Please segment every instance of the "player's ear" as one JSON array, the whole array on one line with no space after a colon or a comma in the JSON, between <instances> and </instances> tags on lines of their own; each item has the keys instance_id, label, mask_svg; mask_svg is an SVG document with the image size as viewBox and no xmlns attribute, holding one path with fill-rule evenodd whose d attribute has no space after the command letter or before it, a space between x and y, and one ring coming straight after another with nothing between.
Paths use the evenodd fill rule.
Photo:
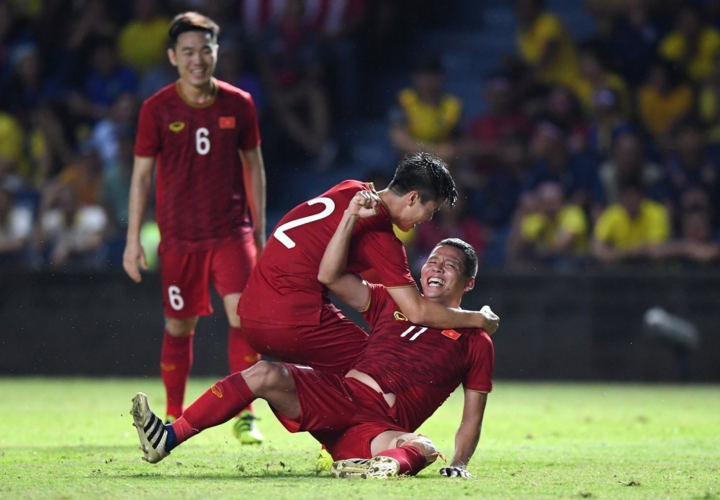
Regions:
<instances>
[{"instance_id":1,"label":"player's ear","mask_svg":"<svg viewBox=\"0 0 720 500\"><path fill-rule=\"evenodd\" d=\"M167 51L168 58L172 65L176 67L177 67L177 63L176 56L174 48L168 48Z\"/></svg>"},{"instance_id":2,"label":"player's ear","mask_svg":"<svg viewBox=\"0 0 720 500\"><path fill-rule=\"evenodd\" d=\"M475 283L475 279L474 277L470 277L467 281L465 286L464 291L467 292L471 291L474 287Z\"/></svg>"},{"instance_id":3,"label":"player's ear","mask_svg":"<svg viewBox=\"0 0 720 500\"><path fill-rule=\"evenodd\" d=\"M420 196L418 192L416 191L410 191L407 195L408 205L412 207L415 203L419 203L420 201Z\"/></svg>"}]
</instances>

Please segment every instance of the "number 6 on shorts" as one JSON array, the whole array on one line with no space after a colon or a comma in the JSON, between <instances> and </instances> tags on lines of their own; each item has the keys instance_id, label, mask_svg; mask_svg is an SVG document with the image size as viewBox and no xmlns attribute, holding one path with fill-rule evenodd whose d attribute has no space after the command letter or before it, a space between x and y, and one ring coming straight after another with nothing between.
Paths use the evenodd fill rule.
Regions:
<instances>
[{"instance_id":1,"label":"number 6 on shorts","mask_svg":"<svg viewBox=\"0 0 720 500\"><path fill-rule=\"evenodd\" d=\"M180 287L173 285L168 287L168 291L169 299L171 307L175 310L179 310L183 309L184 305L184 301L180 293Z\"/></svg>"}]
</instances>

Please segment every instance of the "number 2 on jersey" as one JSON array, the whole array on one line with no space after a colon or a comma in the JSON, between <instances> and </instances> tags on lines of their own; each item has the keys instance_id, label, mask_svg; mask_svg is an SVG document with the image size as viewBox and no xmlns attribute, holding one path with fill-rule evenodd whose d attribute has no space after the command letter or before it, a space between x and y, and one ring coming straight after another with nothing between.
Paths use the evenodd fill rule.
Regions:
<instances>
[{"instance_id":1,"label":"number 2 on jersey","mask_svg":"<svg viewBox=\"0 0 720 500\"><path fill-rule=\"evenodd\" d=\"M295 248L296 244L285 232L288 230L328 217L335 209L335 204L332 199L324 197L320 197L309 201L306 203L311 206L319 203L324 205L325 207L321 212L294 220L286 223L280 226L275 230L274 235L276 239L289 249Z\"/></svg>"}]
</instances>

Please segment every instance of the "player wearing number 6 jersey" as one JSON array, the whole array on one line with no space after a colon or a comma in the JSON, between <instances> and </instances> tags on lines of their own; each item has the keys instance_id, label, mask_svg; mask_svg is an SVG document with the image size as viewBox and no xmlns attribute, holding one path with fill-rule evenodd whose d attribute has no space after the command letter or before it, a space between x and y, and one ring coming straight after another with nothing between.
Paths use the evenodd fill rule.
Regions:
<instances>
[{"instance_id":1,"label":"player wearing number 6 jersey","mask_svg":"<svg viewBox=\"0 0 720 500\"><path fill-rule=\"evenodd\" d=\"M212 77L218 54L217 36L219 28L212 20L197 13L189 12L177 15L170 26L168 57L179 73L179 81L162 89L144 103L140 113L130 197L130 210L124 266L127 273L136 283L141 280L138 263L146 269L145 254L138 236L150 192L154 168L157 162L157 220L161 234L160 257L165 323L161 362L162 377L167 391L167 419L181 417L185 387L191 367L194 330L199 316L211 314L209 286L213 284L223 300L230 325L228 354L231 372L236 372L252 365L259 357L245 342L236 310L239 298L265 239L265 177L256 112L251 95ZM246 414L235 424L243 442L258 442L263 438L255 430L251 414Z\"/></svg>"},{"instance_id":2,"label":"player wearing number 6 jersey","mask_svg":"<svg viewBox=\"0 0 720 500\"><path fill-rule=\"evenodd\" d=\"M320 262L330 239L341 221L345 209L358 191L373 189L368 183L349 180L339 184L320 196L298 206L283 217L269 238L265 250L252 274L240 302L239 311L248 343L260 353L286 362L299 363L335 373L346 373L365 347L367 336L363 330L345 317L331 304L327 288L317 278ZM445 204L453 205L457 195L454 182L443 161L431 154L419 153L403 157L387 189L377 193L380 204L377 216L359 221L353 231L348 260L348 271L357 274L373 268L403 315L416 324L454 328L475 327L494 332L497 327L497 318L477 312L451 309L422 297L410 273L405 250L393 231L393 223L404 231L432 218L433 214Z\"/></svg>"}]
</instances>

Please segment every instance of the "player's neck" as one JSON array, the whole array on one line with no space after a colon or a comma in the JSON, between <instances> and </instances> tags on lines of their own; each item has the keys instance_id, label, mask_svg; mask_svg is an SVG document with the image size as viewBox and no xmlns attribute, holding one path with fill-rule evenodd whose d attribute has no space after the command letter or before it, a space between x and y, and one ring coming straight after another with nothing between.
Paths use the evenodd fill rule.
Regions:
<instances>
[{"instance_id":1,"label":"player's neck","mask_svg":"<svg viewBox=\"0 0 720 500\"><path fill-rule=\"evenodd\" d=\"M216 85L214 79L211 79L205 84L198 86L193 85L181 79L177 81L179 89L186 101L196 105L203 105L214 98L216 91Z\"/></svg>"},{"instance_id":2,"label":"player's neck","mask_svg":"<svg viewBox=\"0 0 720 500\"><path fill-rule=\"evenodd\" d=\"M461 304L462 296L457 298L451 297L429 297L425 296L425 298L429 300L437 303L445 307L459 309Z\"/></svg>"}]
</instances>

